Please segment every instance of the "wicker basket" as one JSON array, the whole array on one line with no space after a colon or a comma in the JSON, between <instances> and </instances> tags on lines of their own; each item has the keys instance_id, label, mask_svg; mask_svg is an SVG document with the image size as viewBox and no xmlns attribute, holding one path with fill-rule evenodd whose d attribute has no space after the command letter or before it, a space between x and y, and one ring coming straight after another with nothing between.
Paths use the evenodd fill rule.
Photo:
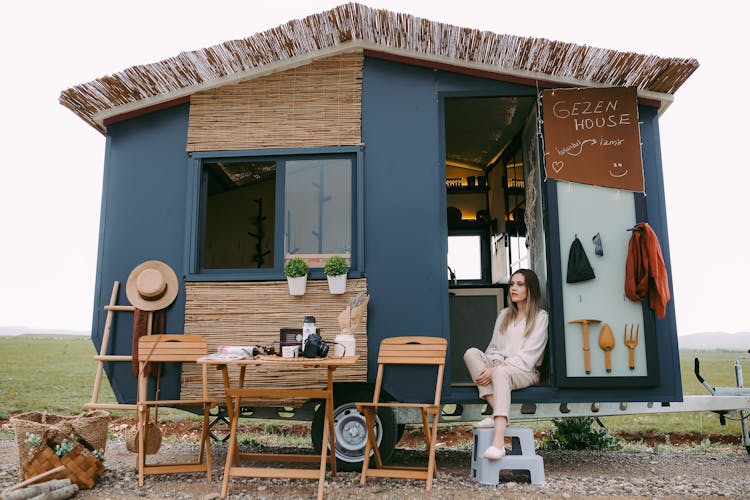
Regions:
<instances>
[{"instance_id":1,"label":"wicker basket","mask_svg":"<svg viewBox=\"0 0 750 500\"><path fill-rule=\"evenodd\" d=\"M58 457L48 443L43 443L27 462L22 465L23 478L27 479L53 469L61 465L66 466L64 470L47 479L61 479L68 478L81 489L89 489L93 487L96 480L104 470L102 463L79 443L76 443L72 450L62 457Z\"/></svg>"},{"instance_id":2,"label":"wicker basket","mask_svg":"<svg viewBox=\"0 0 750 500\"><path fill-rule=\"evenodd\" d=\"M42 412L31 412L19 414L10 418L15 434L20 466L27 460L32 445L26 442L27 434L32 433L42 436L46 434L50 440L57 443L72 434L79 436L95 449L105 450L109 420L109 413L102 410L94 410L75 416L64 416Z\"/></svg>"},{"instance_id":3,"label":"wicker basket","mask_svg":"<svg viewBox=\"0 0 750 500\"><path fill-rule=\"evenodd\" d=\"M150 420L147 425L146 444L145 442L146 454L149 455L157 453L160 448L162 441L162 433L156 422ZM126 433L126 447L129 452L134 453L138 453L138 436L139 434L137 425L128 430Z\"/></svg>"},{"instance_id":4,"label":"wicker basket","mask_svg":"<svg viewBox=\"0 0 750 500\"><path fill-rule=\"evenodd\" d=\"M73 430L76 435L82 438L95 449L105 450L110 417L109 412L102 410L95 410L82 413L73 418Z\"/></svg>"}]
</instances>

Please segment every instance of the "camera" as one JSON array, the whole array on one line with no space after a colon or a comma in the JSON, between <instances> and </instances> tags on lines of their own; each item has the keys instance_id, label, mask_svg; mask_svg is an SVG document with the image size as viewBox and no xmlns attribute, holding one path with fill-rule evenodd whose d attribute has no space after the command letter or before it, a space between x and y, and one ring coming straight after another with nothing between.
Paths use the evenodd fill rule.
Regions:
<instances>
[{"instance_id":1,"label":"camera","mask_svg":"<svg viewBox=\"0 0 750 500\"><path fill-rule=\"evenodd\" d=\"M323 340L321 336L315 333L311 333L305 341L302 351L302 356L309 358L314 358L318 357L323 358L327 357L329 350L329 346Z\"/></svg>"}]
</instances>

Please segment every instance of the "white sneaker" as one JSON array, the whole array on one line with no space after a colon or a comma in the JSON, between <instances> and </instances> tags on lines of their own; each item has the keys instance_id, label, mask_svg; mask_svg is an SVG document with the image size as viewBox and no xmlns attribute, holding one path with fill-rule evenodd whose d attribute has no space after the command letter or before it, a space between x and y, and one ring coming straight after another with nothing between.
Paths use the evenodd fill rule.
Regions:
<instances>
[{"instance_id":1,"label":"white sneaker","mask_svg":"<svg viewBox=\"0 0 750 500\"><path fill-rule=\"evenodd\" d=\"M489 446L485 451L483 455L485 459L492 460L498 460L502 458L506 455L506 451L504 447L498 448L493 446Z\"/></svg>"},{"instance_id":2,"label":"white sneaker","mask_svg":"<svg viewBox=\"0 0 750 500\"><path fill-rule=\"evenodd\" d=\"M494 426L494 418L493 416L489 416L487 417L486 417L482 420L473 424L474 429L475 428L493 428Z\"/></svg>"}]
</instances>

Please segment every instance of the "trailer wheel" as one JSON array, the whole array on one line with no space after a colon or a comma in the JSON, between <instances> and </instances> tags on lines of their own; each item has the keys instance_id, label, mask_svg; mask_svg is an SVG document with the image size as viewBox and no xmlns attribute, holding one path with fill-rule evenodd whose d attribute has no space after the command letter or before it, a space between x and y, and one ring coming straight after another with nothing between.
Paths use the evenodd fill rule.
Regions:
<instances>
[{"instance_id":1,"label":"trailer wheel","mask_svg":"<svg viewBox=\"0 0 750 500\"><path fill-rule=\"evenodd\" d=\"M364 416L356 410L355 402L372 401L372 392L365 389L355 389L353 390L342 390L334 396L334 428L336 449L337 469L345 472L361 470L367 436ZM377 413L375 430L381 457L385 463L391 458L396 444L397 427L395 413L391 408L381 408ZM321 449L325 407L325 403L321 403L315 413L312 420L311 436L313 447L318 454Z\"/></svg>"}]
</instances>

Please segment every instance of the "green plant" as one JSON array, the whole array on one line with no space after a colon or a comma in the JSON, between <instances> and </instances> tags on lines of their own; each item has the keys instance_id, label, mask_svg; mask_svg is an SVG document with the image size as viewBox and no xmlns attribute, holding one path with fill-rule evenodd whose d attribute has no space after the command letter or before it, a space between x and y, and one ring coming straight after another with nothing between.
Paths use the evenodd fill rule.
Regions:
<instances>
[{"instance_id":1,"label":"green plant","mask_svg":"<svg viewBox=\"0 0 750 500\"><path fill-rule=\"evenodd\" d=\"M100 448L101 449L96 449L91 452L92 454L99 462L104 463L105 459L104 454L104 449Z\"/></svg>"},{"instance_id":2,"label":"green plant","mask_svg":"<svg viewBox=\"0 0 750 500\"><path fill-rule=\"evenodd\" d=\"M38 434L32 433L27 433L24 441L32 446L29 450L29 456L31 457L35 453L35 449L42 445L42 439Z\"/></svg>"},{"instance_id":3,"label":"green plant","mask_svg":"<svg viewBox=\"0 0 750 500\"><path fill-rule=\"evenodd\" d=\"M74 443L67 439L63 439L61 443L55 445L54 451L57 456L61 457L72 451L74 447Z\"/></svg>"},{"instance_id":4,"label":"green plant","mask_svg":"<svg viewBox=\"0 0 750 500\"><path fill-rule=\"evenodd\" d=\"M611 435L606 428L594 428L593 425L596 419L588 417L586 418L576 418L556 419L554 422L555 426L555 430L544 438L541 444L541 449L554 450L560 449L577 450L585 450L589 449L602 450L611 450L620 449L622 446L619 439Z\"/></svg>"},{"instance_id":5,"label":"green plant","mask_svg":"<svg viewBox=\"0 0 750 500\"><path fill-rule=\"evenodd\" d=\"M707 452L712 451L713 447L714 448L713 444L708 437L705 437L698 446L697 449L702 452Z\"/></svg>"},{"instance_id":6,"label":"green plant","mask_svg":"<svg viewBox=\"0 0 750 500\"><path fill-rule=\"evenodd\" d=\"M328 276L338 276L346 274L348 269L345 259L339 256L331 256L326 262L324 269L324 273Z\"/></svg>"},{"instance_id":7,"label":"green plant","mask_svg":"<svg viewBox=\"0 0 750 500\"><path fill-rule=\"evenodd\" d=\"M308 274L308 267L306 263L302 258L297 257L291 259L285 263L284 268L284 272L287 277L300 277L304 276Z\"/></svg>"},{"instance_id":8,"label":"green plant","mask_svg":"<svg viewBox=\"0 0 750 500\"><path fill-rule=\"evenodd\" d=\"M79 439L75 435L71 434L69 438L65 438L58 444L54 445L53 449L56 456L61 458L71 452L75 447ZM29 452L29 457L33 457L39 448L44 444L42 439L37 433L26 433L25 442L31 445ZM93 456L102 463L104 462L104 449L99 449L89 451Z\"/></svg>"}]
</instances>

